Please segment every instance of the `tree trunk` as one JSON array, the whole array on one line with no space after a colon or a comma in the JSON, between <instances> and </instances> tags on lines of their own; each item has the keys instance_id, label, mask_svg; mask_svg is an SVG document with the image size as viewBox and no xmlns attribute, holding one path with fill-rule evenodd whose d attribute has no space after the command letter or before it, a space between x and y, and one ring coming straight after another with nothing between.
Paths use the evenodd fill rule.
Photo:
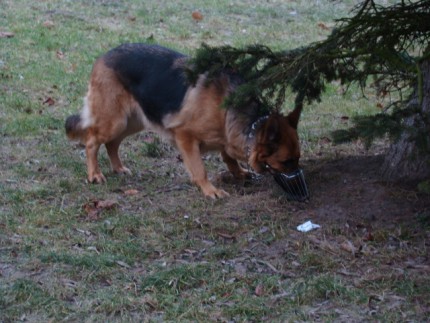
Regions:
<instances>
[{"instance_id":1,"label":"tree trunk","mask_svg":"<svg viewBox=\"0 0 430 323\"><path fill-rule=\"evenodd\" d=\"M421 71L423 76L422 101L421 106L419 103L418 91L416 90L408 104L418 106L420 112L404 120L404 124L406 128L413 129L413 131L404 131L398 140L391 145L388 151L381 169L383 179L391 181L424 180L430 178L430 60L426 60L421 66ZM417 134L422 139L417 142Z\"/></svg>"}]
</instances>

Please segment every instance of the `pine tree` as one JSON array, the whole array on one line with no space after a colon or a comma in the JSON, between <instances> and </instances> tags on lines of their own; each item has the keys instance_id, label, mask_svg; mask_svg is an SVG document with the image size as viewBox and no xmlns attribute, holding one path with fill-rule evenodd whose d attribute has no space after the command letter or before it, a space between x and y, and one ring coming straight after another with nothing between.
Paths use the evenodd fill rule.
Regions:
<instances>
[{"instance_id":1,"label":"pine tree","mask_svg":"<svg viewBox=\"0 0 430 323\"><path fill-rule=\"evenodd\" d=\"M226 71L238 73L245 81L227 101L225 105L243 106L251 98L260 102L263 113L280 110L284 102L286 90L290 89L295 94L295 104L300 106L320 99L327 83L337 80L346 86L356 82L361 88L371 88L376 90L376 94L383 97L391 96L396 98L378 115L354 118L355 126L348 130L334 132L336 141L363 138L369 143L376 137L390 134L393 141L383 165L382 173L385 179L395 180L404 179L424 179L430 176L430 0L413 1L405 1L386 7L378 5L372 0L366 0L356 7L352 17L337 20L337 26L326 40L295 49L276 52L263 45L251 45L244 48L235 48L230 46L214 47L202 45L193 59L189 74L191 81L195 81L198 74L206 72L209 81Z\"/></svg>"}]
</instances>

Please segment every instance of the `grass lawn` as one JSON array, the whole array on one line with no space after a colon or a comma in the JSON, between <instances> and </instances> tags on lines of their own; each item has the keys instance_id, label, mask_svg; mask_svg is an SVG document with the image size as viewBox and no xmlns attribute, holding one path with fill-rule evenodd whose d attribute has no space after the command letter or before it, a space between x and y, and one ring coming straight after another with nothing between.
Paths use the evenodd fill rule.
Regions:
<instances>
[{"instance_id":1,"label":"grass lawn","mask_svg":"<svg viewBox=\"0 0 430 323\"><path fill-rule=\"evenodd\" d=\"M100 164L108 180L106 185L89 185L85 182L86 170L82 147L67 141L64 129L65 118L80 111L93 61L108 49L125 42L154 42L191 55L202 44L240 46L255 43L264 44L274 49L294 48L325 38L334 26L334 19L349 15L357 1L252 0L214 1L60 0L0 0L0 322L115 321L161 322L166 321L273 322L304 321L347 322L380 321L388 322L427 321L430 314L430 199L412 186L383 183L378 179L378 168L387 142L381 141L366 151L361 141L333 147L330 136L331 131L348 126L352 115L378 113L378 100L369 92L365 98L358 88L347 91L338 84L328 84L322 102L305 107L299 128L303 160L312 195L308 203L288 202L271 177L266 177L251 183L238 183L225 173L226 169L217 153L205 155L205 162L214 182L232 196L214 201L206 199L190 182L176 151L153 134L141 133L124 142L121 152L125 165L133 171L133 177L111 174L105 149L100 151ZM320 229L307 233L297 232L296 226L309 219L321 225ZM202 20L192 18L195 10L202 14Z\"/></svg>"}]
</instances>

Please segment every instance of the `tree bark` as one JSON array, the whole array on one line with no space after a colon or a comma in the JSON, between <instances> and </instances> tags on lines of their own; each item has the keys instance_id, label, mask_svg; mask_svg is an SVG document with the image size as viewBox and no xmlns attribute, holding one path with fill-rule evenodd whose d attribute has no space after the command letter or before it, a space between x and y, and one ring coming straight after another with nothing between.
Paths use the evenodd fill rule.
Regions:
<instances>
[{"instance_id":1,"label":"tree bark","mask_svg":"<svg viewBox=\"0 0 430 323\"><path fill-rule=\"evenodd\" d=\"M414 93L408 105L413 105L419 107L419 112L404 120L405 129L412 129L413 131L404 130L399 139L390 146L383 163L381 171L384 179L390 181L404 181L425 180L430 178L430 59L420 65L423 78L422 91L422 104L419 103L420 100L417 89ZM419 140L420 144L417 143L417 134L425 140Z\"/></svg>"}]
</instances>

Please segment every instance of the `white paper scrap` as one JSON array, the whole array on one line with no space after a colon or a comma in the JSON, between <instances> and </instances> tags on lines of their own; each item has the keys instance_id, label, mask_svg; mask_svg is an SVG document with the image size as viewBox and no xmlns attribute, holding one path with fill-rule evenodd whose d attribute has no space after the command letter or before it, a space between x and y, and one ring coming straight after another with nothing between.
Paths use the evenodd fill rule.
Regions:
<instances>
[{"instance_id":1,"label":"white paper scrap","mask_svg":"<svg viewBox=\"0 0 430 323\"><path fill-rule=\"evenodd\" d=\"M320 225L312 223L311 221L308 221L304 223L298 226L297 225L297 230L302 232L306 232L310 231L314 229L320 228Z\"/></svg>"}]
</instances>

